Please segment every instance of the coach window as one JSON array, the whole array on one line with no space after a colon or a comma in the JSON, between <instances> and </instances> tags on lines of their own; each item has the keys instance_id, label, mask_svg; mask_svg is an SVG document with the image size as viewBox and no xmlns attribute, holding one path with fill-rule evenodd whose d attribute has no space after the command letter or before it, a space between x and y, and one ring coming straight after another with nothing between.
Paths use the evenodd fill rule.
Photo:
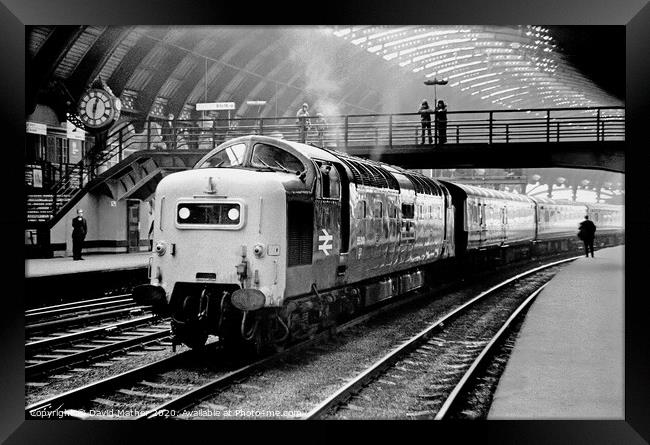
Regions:
<instances>
[{"instance_id":1,"label":"coach window","mask_svg":"<svg viewBox=\"0 0 650 445\"><path fill-rule=\"evenodd\" d=\"M412 204L402 204L402 218L405 219L413 219L415 215L415 206Z\"/></svg>"},{"instance_id":2,"label":"coach window","mask_svg":"<svg viewBox=\"0 0 650 445\"><path fill-rule=\"evenodd\" d=\"M241 143L230 146L218 152L206 160L199 168L206 168L229 167L239 166L243 164L246 150L246 144Z\"/></svg>"},{"instance_id":3,"label":"coach window","mask_svg":"<svg viewBox=\"0 0 650 445\"><path fill-rule=\"evenodd\" d=\"M377 219L381 219L383 216L383 206L381 201L376 201L375 203L375 207L373 215L373 217Z\"/></svg>"},{"instance_id":4,"label":"coach window","mask_svg":"<svg viewBox=\"0 0 650 445\"><path fill-rule=\"evenodd\" d=\"M305 169L301 161L296 157L285 150L275 146L259 143L254 146L251 162L252 165L258 167L264 167L276 169L285 170L291 173L296 173L301 172Z\"/></svg>"},{"instance_id":5,"label":"coach window","mask_svg":"<svg viewBox=\"0 0 650 445\"><path fill-rule=\"evenodd\" d=\"M366 218L367 211L366 210L366 203L364 200L360 200L357 205L357 218L360 219Z\"/></svg>"}]
</instances>

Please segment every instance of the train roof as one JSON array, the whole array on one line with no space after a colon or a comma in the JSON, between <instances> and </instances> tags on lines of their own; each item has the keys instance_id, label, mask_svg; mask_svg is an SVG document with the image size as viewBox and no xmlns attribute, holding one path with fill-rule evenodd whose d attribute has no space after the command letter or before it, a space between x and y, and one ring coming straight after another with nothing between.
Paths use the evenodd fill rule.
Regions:
<instances>
[{"instance_id":1,"label":"train roof","mask_svg":"<svg viewBox=\"0 0 650 445\"><path fill-rule=\"evenodd\" d=\"M525 195L518 194L507 192L499 191L491 189L487 189L469 185L446 181L442 181L445 185L449 184L460 189L469 196L475 196L498 199L523 202L533 203L533 199Z\"/></svg>"},{"instance_id":2,"label":"train roof","mask_svg":"<svg viewBox=\"0 0 650 445\"><path fill-rule=\"evenodd\" d=\"M561 200L553 199L545 197L537 196L530 196L531 199L539 204L543 204L564 205L584 205L584 203L570 201L568 200Z\"/></svg>"}]
</instances>

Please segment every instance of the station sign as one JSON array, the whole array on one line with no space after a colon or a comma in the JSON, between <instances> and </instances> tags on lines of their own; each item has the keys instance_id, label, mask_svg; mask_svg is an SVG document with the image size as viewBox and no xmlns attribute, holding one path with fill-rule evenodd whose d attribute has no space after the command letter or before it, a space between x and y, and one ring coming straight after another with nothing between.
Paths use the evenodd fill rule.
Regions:
<instances>
[{"instance_id":1,"label":"station sign","mask_svg":"<svg viewBox=\"0 0 650 445\"><path fill-rule=\"evenodd\" d=\"M33 122L26 121L26 132L32 134L43 135L47 135L47 125Z\"/></svg>"},{"instance_id":2,"label":"station sign","mask_svg":"<svg viewBox=\"0 0 650 445\"><path fill-rule=\"evenodd\" d=\"M229 110L235 110L235 102L214 102L212 103L196 103L196 111L208 111Z\"/></svg>"},{"instance_id":3,"label":"station sign","mask_svg":"<svg viewBox=\"0 0 650 445\"><path fill-rule=\"evenodd\" d=\"M247 101L246 104L250 106L262 106L266 104L267 102L268 101L260 100L253 100L251 101Z\"/></svg>"}]
</instances>

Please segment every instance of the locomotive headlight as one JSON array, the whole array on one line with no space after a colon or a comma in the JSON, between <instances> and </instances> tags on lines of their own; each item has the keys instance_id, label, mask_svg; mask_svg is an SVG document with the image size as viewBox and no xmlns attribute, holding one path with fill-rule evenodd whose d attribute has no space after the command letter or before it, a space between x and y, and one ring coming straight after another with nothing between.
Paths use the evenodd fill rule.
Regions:
<instances>
[{"instance_id":1,"label":"locomotive headlight","mask_svg":"<svg viewBox=\"0 0 650 445\"><path fill-rule=\"evenodd\" d=\"M181 207L178 211L178 215L181 220L185 220L186 219L190 216L190 212L189 208L185 207Z\"/></svg>"},{"instance_id":2,"label":"locomotive headlight","mask_svg":"<svg viewBox=\"0 0 650 445\"><path fill-rule=\"evenodd\" d=\"M163 241L159 241L156 245L154 251L160 256L164 255L166 251L167 247L165 242Z\"/></svg>"},{"instance_id":3,"label":"locomotive headlight","mask_svg":"<svg viewBox=\"0 0 650 445\"><path fill-rule=\"evenodd\" d=\"M258 258L259 258L263 257L264 253L264 245L262 244L256 244L253 249L254 255Z\"/></svg>"},{"instance_id":4,"label":"locomotive headlight","mask_svg":"<svg viewBox=\"0 0 650 445\"><path fill-rule=\"evenodd\" d=\"M228 212L227 214L229 219L233 221L235 221L239 218L240 214L239 210L236 208L231 208Z\"/></svg>"}]
</instances>

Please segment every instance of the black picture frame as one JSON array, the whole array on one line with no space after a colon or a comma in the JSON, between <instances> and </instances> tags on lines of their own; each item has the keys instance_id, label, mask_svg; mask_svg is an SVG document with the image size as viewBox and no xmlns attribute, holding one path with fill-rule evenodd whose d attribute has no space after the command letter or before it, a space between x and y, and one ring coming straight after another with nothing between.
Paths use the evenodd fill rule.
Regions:
<instances>
[{"instance_id":1,"label":"black picture frame","mask_svg":"<svg viewBox=\"0 0 650 445\"><path fill-rule=\"evenodd\" d=\"M216 0L154 0L143 2L132 0L0 0L1 59L0 122L10 130L3 133L2 191L7 203L1 217L5 284L1 299L2 377L0 381L0 439L9 443L116 443L145 440L152 442L161 436L168 442L219 441L228 433L227 442L256 440L330 442L354 439L339 423L260 422L253 429L240 422L219 423L209 422L151 422L145 425L126 422L24 421L24 327L22 297L24 269L22 238L24 213L23 162L25 107L25 25L48 24L66 25L83 24L248 24L302 22L325 24L341 23L416 24L530 24L583 25L606 24L626 26L626 119L627 139L626 173L626 307L625 420L445 422L441 423L419 422L348 423L357 429L354 437L380 435L384 440L417 441L440 441L441 436L456 441L474 440L498 443L611 443L622 444L645 443L650 439L650 348L646 326L648 309L643 249L648 235L650 207L647 202L644 168L650 167L650 145L644 131L648 126L650 33L650 5L644 0L627 0L615 2L590 2L586 0L548 0L544 2L508 0L488 3L484 0L438 1L362 2L270 4L231 3L224 5ZM605 51L602 63L608 63Z\"/></svg>"}]
</instances>

